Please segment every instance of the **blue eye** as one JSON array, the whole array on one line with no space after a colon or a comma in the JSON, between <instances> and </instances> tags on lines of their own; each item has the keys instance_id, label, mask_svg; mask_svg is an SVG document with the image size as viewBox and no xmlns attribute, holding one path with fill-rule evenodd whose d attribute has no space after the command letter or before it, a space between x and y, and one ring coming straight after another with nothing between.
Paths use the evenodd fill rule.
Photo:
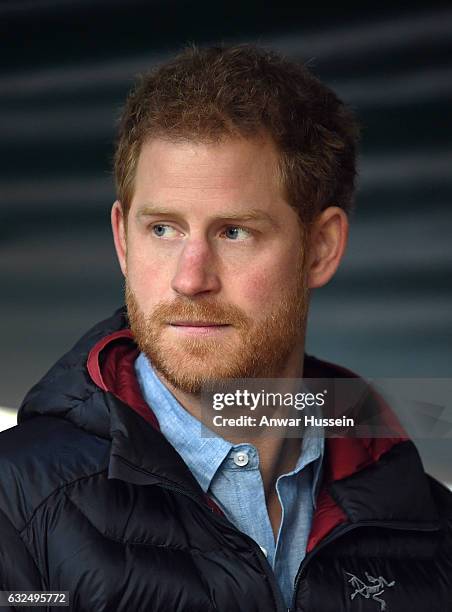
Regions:
<instances>
[{"instance_id":1,"label":"blue eye","mask_svg":"<svg viewBox=\"0 0 452 612\"><path fill-rule=\"evenodd\" d=\"M168 225L164 224L157 224L151 227L154 234L158 237L169 237L173 235L176 231L175 229Z\"/></svg>"},{"instance_id":2,"label":"blue eye","mask_svg":"<svg viewBox=\"0 0 452 612\"><path fill-rule=\"evenodd\" d=\"M226 229L224 233L227 238L233 240L241 240L245 239L250 235L249 231L244 228L243 228L236 226L231 226Z\"/></svg>"}]
</instances>

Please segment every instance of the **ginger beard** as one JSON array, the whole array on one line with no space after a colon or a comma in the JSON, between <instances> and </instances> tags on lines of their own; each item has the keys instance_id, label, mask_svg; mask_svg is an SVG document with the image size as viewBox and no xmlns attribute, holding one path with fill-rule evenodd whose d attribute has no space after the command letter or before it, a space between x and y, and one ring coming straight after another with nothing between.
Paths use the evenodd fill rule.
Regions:
<instances>
[{"instance_id":1,"label":"ginger beard","mask_svg":"<svg viewBox=\"0 0 452 612\"><path fill-rule=\"evenodd\" d=\"M131 330L139 347L154 367L173 387L187 393L198 394L210 384L222 379L270 378L277 377L283 370L296 345L304 341L304 336L308 303L308 293L302 260L297 266L296 286L279 293L279 298L275 306L263 319L254 321L235 305L222 303L218 299L177 297L172 302L160 302L147 316L140 308L134 293L126 278L125 297ZM177 337L170 327L169 322L178 320L207 321L231 326L218 338L205 338Z\"/></svg>"}]
</instances>

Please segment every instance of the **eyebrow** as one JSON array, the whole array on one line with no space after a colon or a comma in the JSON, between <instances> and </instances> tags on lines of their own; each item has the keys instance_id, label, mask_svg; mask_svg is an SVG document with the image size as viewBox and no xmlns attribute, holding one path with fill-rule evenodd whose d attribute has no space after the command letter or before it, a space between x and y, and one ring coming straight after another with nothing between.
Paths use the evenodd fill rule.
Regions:
<instances>
[{"instance_id":1,"label":"eyebrow","mask_svg":"<svg viewBox=\"0 0 452 612\"><path fill-rule=\"evenodd\" d=\"M218 213L211 220L250 221L264 221L276 227L280 227L275 218L265 211L251 208L246 210L230 210ZM145 204L139 208L136 214L137 218L152 216L167 216L182 217L182 215L175 209L169 208L164 206L160 206L156 204Z\"/></svg>"}]
</instances>

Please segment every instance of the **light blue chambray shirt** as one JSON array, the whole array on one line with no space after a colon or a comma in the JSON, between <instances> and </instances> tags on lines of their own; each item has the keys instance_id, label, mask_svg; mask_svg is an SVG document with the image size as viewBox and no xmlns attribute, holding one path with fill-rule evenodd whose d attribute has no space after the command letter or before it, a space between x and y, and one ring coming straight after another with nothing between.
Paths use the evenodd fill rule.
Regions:
<instances>
[{"instance_id":1,"label":"light blue chambray shirt","mask_svg":"<svg viewBox=\"0 0 452 612\"><path fill-rule=\"evenodd\" d=\"M231 522L240 530L252 538L262 547L273 570L288 608L292 599L296 574L305 555L320 478L325 439L314 432L308 427L302 440L300 454L295 468L292 472L278 476L276 490L282 509L282 518L276 543L267 510L263 483L259 469L259 458L257 449L251 444L233 444L219 436L201 437L201 422L187 412L158 377L146 357L141 353L135 363L135 371L144 397L158 419L162 433L179 453L203 489L220 507ZM237 452L245 453L245 460L237 461Z\"/></svg>"}]
</instances>

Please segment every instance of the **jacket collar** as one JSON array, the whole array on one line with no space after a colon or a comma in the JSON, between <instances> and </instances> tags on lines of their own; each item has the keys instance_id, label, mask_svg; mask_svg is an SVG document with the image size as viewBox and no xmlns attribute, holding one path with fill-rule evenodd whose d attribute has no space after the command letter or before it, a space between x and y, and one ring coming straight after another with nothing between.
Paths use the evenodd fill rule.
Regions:
<instances>
[{"instance_id":1,"label":"jacket collar","mask_svg":"<svg viewBox=\"0 0 452 612\"><path fill-rule=\"evenodd\" d=\"M125 327L104 337L91 348L87 361L87 370L93 382L104 391L110 414L110 436L112 440L109 468L109 478L117 478L140 485L161 483L181 489L202 500L206 499L202 489L176 450L161 434L157 418L142 396L135 373L134 365L139 351L129 328Z\"/></svg>"}]
</instances>

